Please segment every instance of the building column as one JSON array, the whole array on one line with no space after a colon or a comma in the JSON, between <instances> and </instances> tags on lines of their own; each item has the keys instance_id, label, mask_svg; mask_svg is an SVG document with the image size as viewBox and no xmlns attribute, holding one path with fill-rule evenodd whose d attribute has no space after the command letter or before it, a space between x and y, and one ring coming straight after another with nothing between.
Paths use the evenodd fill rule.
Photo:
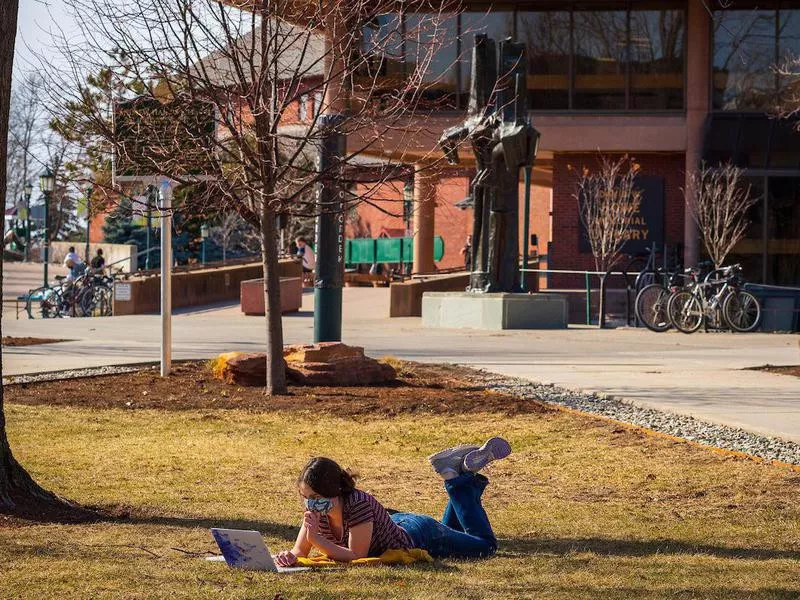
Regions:
<instances>
[{"instance_id":1,"label":"building column","mask_svg":"<svg viewBox=\"0 0 800 600\"><path fill-rule=\"evenodd\" d=\"M687 138L685 158L685 183L684 187L687 197L692 197L696 192L691 183L691 175L699 166L702 160L703 138L703 128L710 109L710 78L711 28L709 12L700 0L691 0L688 4L687 41L686 109L686 132ZM686 266L696 265L699 257L700 249L699 232L689 209L685 204L684 209L684 262Z\"/></svg>"},{"instance_id":2,"label":"building column","mask_svg":"<svg viewBox=\"0 0 800 600\"><path fill-rule=\"evenodd\" d=\"M435 268L434 259L434 243L436 192L437 175L430 166L419 164L415 166L414 185L413 230L413 274L426 274L434 272Z\"/></svg>"}]
</instances>

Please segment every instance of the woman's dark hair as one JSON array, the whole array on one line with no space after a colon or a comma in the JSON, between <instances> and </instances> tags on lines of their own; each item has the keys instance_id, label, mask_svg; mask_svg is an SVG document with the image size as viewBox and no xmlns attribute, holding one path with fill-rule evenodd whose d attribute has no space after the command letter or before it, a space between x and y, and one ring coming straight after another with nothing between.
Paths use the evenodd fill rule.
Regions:
<instances>
[{"instance_id":1,"label":"woman's dark hair","mask_svg":"<svg viewBox=\"0 0 800 600\"><path fill-rule=\"evenodd\" d=\"M338 463L326 457L313 457L306 465L297 480L297 484L304 483L323 497L330 498L340 496L345 497L352 493L356 487L355 480L357 476L353 474L348 470L342 469Z\"/></svg>"}]
</instances>

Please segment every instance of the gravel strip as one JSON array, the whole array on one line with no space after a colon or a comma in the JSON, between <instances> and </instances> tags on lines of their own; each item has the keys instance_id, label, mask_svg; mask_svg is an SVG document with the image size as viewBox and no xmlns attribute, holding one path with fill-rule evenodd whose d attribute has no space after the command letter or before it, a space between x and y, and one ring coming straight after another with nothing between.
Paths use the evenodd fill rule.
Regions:
<instances>
[{"instance_id":1,"label":"gravel strip","mask_svg":"<svg viewBox=\"0 0 800 600\"><path fill-rule=\"evenodd\" d=\"M800 444L791 441L754 434L738 428L714 424L691 417L638 406L611 396L594 393L582 393L557 387L482 371L471 381L493 390L526 399L532 399L606 417L662 433L710 446L744 453L767 460L773 460L800 466Z\"/></svg>"},{"instance_id":2,"label":"gravel strip","mask_svg":"<svg viewBox=\"0 0 800 600\"><path fill-rule=\"evenodd\" d=\"M15 375L3 377L2 385L15 384L21 384L50 381L111 375L134 372L146 369L156 369L158 363L151 363L141 364L136 364L120 366L106 366L67 370L47 372L28 375Z\"/></svg>"}]
</instances>

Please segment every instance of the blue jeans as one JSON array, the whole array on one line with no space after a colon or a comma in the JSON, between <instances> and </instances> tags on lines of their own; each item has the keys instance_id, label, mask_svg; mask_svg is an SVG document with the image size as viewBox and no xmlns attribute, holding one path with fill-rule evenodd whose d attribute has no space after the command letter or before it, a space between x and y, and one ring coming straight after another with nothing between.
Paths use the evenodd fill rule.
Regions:
<instances>
[{"instance_id":1,"label":"blue jeans","mask_svg":"<svg viewBox=\"0 0 800 600\"><path fill-rule=\"evenodd\" d=\"M485 511L481 503L481 496L488 482L487 478L480 474L466 473L444 482L449 498L441 523L429 516L412 513L397 513L391 516L392 520L410 535L415 547L427 550L434 558L479 558L491 556L497 550L497 542Z\"/></svg>"}]
</instances>

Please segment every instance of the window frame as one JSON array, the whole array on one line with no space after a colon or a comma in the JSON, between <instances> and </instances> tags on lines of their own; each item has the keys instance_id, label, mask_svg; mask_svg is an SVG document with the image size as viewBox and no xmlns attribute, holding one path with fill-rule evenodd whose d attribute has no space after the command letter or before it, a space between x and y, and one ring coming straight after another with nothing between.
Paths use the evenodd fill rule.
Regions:
<instances>
[{"instance_id":1,"label":"window frame","mask_svg":"<svg viewBox=\"0 0 800 600\"><path fill-rule=\"evenodd\" d=\"M688 0L670 0L638 2L633 0L626 0L599 2L589 2L585 1L487 5L483 7L479 5L471 6L472 10L455 12L457 19L456 60L451 68L455 69L456 92L454 102L455 108L439 111L446 114L461 113L468 105L468 94L460 92L464 83L460 66L462 53L464 49L462 21L462 14L487 10L494 12L509 12L513 14L511 35L516 40L519 27L519 13L524 12L541 12L556 11L569 13L570 54L568 61L568 73L567 108L529 110L533 113L553 115L565 114L576 115L628 115L635 116L658 115L682 115L686 113L687 101L688 38ZM678 10L683 13L682 70L682 108L655 108L640 109L632 108L631 42L631 18L633 10ZM575 36L575 11L598 11L613 10L625 11L626 28L624 109L575 109L575 77L576 73ZM402 31L405 35L407 14L417 14L411 11L399 11ZM407 65L407 49L404 35L401 49L403 64ZM710 54L711 66L713 70L713 39L712 35L712 50ZM709 26L713 28L713 18ZM409 74L405 66L404 73ZM713 79L709 84L713 88Z\"/></svg>"}]
</instances>

